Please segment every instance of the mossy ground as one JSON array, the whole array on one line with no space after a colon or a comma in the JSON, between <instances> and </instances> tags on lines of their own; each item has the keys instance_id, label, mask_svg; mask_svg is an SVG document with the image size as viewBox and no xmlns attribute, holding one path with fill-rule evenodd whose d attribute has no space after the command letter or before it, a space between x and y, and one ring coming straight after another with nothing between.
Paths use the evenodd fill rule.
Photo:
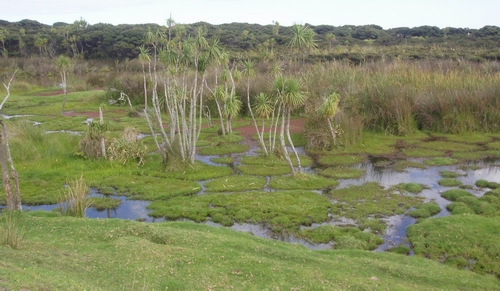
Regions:
<instances>
[{"instance_id":1,"label":"mossy ground","mask_svg":"<svg viewBox=\"0 0 500 291\"><path fill-rule=\"evenodd\" d=\"M385 222L381 218L404 213L408 208L420 205L422 202L422 198L416 196L403 194L391 189L384 189L377 183L372 182L359 186L353 186L346 188L332 190L328 195L335 201L331 211L334 216L343 217L354 219L362 230L369 229L375 232L384 233L386 228Z\"/></svg>"}]
</instances>

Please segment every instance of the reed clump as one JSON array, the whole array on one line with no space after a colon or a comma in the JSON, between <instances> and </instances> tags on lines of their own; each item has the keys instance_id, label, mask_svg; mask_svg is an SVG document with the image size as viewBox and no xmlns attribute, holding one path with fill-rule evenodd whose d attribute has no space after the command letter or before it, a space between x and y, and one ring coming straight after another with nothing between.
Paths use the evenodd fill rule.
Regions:
<instances>
[{"instance_id":1,"label":"reed clump","mask_svg":"<svg viewBox=\"0 0 500 291\"><path fill-rule=\"evenodd\" d=\"M86 209L92 205L92 200L88 197L90 192L88 186L84 180L83 175L81 175L80 178L76 179L68 184L65 191L62 194L60 198L59 207L61 214L67 216L71 216L83 218L86 214Z\"/></svg>"},{"instance_id":2,"label":"reed clump","mask_svg":"<svg viewBox=\"0 0 500 291\"><path fill-rule=\"evenodd\" d=\"M19 226L15 211L4 211L0 219L1 222L0 227L0 237L3 245L5 245L13 249L20 249L25 235L25 231L24 227Z\"/></svg>"}]
</instances>

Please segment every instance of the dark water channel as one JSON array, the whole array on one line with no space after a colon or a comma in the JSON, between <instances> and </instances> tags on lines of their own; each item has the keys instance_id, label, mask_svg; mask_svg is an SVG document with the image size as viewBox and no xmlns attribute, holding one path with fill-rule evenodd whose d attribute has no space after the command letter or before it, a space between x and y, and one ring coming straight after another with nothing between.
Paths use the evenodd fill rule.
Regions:
<instances>
[{"instance_id":1,"label":"dark water channel","mask_svg":"<svg viewBox=\"0 0 500 291\"><path fill-rule=\"evenodd\" d=\"M500 167L497 160L476 162L464 165L432 167L424 169L408 168L403 172L398 172L386 167L379 167L371 162L360 164L354 167L365 170L365 174L360 178L339 180L338 188L348 187L354 185L361 185L368 182L376 182L386 188L402 183L419 183L429 187L419 194L427 201L434 201L441 206L442 211L434 217L450 215L445 206L451 203L441 197L440 193L451 188L441 186L437 183L441 178L440 171L452 171L461 174L458 178L463 184L472 187L468 190L479 198L488 190L474 187L475 182L480 179L500 183ZM121 200L122 204L117 209L98 211L94 208L88 209L86 215L90 218L115 218L155 222L166 221L162 219L156 219L149 216L146 208L150 201L129 200L124 196L111 195L107 197ZM382 236L384 243L378 247L375 251L383 251L393 246L405 244L407 239L406 232L407 227L415 223L415 219L406 215L398 215L386 218L387 226L386 234ZM333 244L311 244L304 240L290 236L277 236L264 226L249 224L235 224L230 228L239 231L249 232L256 236L301 244L311 249L330 249ZM322 225L354 225L354 221L343 218L311 226L316 227ZM58 205L43 205L41 206L23 206L24 210L45 210L50 211ZM198 155L197 159L207 164L219 166L228 166L214 163L211 159L219 156L204 156ZM239 163L240 157L245 154L232 155L234 163L230 165L234 170ZM103 195L92 189L91 196L99 197ZM202 189L198 195L204 195L204 183L207 181L200 181ZM223 226L209 221L206 224L218 227ZM309 168L304 170L313 173L314 169ZM265 189L269 189L266 185Z\"/></svg>"}]
</instances>

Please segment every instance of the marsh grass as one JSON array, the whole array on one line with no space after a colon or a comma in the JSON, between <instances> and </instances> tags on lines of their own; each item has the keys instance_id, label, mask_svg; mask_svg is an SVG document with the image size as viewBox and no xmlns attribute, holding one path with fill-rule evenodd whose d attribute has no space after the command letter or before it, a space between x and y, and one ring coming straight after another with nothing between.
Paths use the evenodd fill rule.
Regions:
<instances>
[{"instance_id":1,"label":"marsh grass","mask_svg":"<svg viewBox=\"0 0 500 291\"><path fill-rule=\"evenodd\" d=\"M262 190L266 183L266 179L263 177L259 177L239 175L230 176L214 179L205 183L206 190L209 192L228 192L243 191Z\"/></svg>"},{"instance_id":2,"label":"marsh grass","mask_svg":"<svg viewBox=\"0 0 500 291\"><path fill-rule=\"evenodd\" d=\"M422 163L405 160L397 160L392 166L393 169L398 172L403 172L408 168L413 168L424 169L428 167Z\"/></svg>"},{"instance_id":3,"label":"marsh grass","mask_svg":"<svg viewBox=\"0 0 500 291\"><path fill-rule=\"evenodd\" d=\"M492 153L487 151L477 151L475 152L454 152L452 153L452 157L458 159L466 161L472 161L481 160L489 157L493 157L496 156Z\"/></svg>"},{"instance_id":4,"label":"marsh grass","mask_svg":"<svg viewBox=\"0 0 500 291\"><path fill-rule=\"evenodd\" d=\"M445 153L444 151L440 151L436 150L428 149L417 147L418 148L413 148L403 149L402 152L405 156L410 157L420 158L421 157L440 157L444 155Z\"/></svg>"},{"instance_id":5,"label":"marsh grass","mask_svg":"<svg viewBox=\"0 0 500 291\"><path fill-rule=\"evenodd\" d=\"M447 157L437 157L427 160L424 161L425 164L431 166L438 166L453 165L459 163L459 160Z\"/></svg>"},{"instance_id":6,"label":"marsh grass","mask_svg":"<svg viewBox=\"0 0 500 291\"><path fill-rule=\"evenodd\" d=\"M441 207L437 204L433 202L429 203L425 203L421 205L416 206L415 209L411 210L406 214L410 216L419 219L424 218L428 218L437 214L441 211Z\"/></svg>"},{"instance_id":7,"label":"marsh grass","mask_svg":"<svg viewBox=\"0 0 500 291\"><path fill-rule=\"evenodd\" d=\"M234 162L234 158L232 157L214 157L210 159L212 162L220 164L230 164Z\"/></svg>"},{"instance_id":8,"label":"marsh grass","mask_svg":"<svg viewBox=\"0 0 500 291\"><path fill-rule=\"evenodd\" d=\"M303 229L299 231L299 236L313 243L327 243L334 242L333 249L351 249L374 250L379 244L383 243L383 239L379 236L372 233L362 231L358 228L352 227L321 226L310 229Z\"/></svg>"},{"instance_id":9,"label":"marsh grass","mask_svg":"<svg viewBox=\"0 0 500 291\"><path fill-rule=\"evenodd\" d=\"M464 176L463 175L456 172L450 171L441 171L439 172L441 176L441 177L446 178L456 178L460 176Z\"/></svg>"},{"instance_id":10,"label":"marsh grass","mask_svg":"<svg viewBox=\"0 0 500 291\"><path fill-rule=\"evenodd\" d=\"M338 185L339 182L331 178L323 177L321 176L303 173L300 173L293 176L285 176L273 177L270 181L269 186L277 190L319 190L333 187Z\"/></svg>"},{"instance_id":11,"label":"marsh grass","mask_svg":"<svg viewBox=\"0 0 500 291\"><path fill-rule=\"evenodd\" d=\"M72 216L81 218L85 217L87 208L92 205L92 200L88 197L90 192L88 186L83 178L81 174L80 178L73 181L68 182L66 189L60 196L59 209L62 215L68 216Z\"/></svg>"},{"instance_id":12,"label":"marsh grass","mask_svg":"<svg viewBox=\"0 0 500 291\"><path fill-rule=\"evenodd\" d=\"M118 199L106 197L92 197L91 200L91 207L95 208L96 210L101 211L108 209L115 209L119 207L122 203L122 201Z\"/></svg>"},{"instance_id":13,"label":"marsh grass","mask_svg":"<svg viewBox=\"0 0 500 291\"><path fill-rule=\"evenodd\" d=\"M325 222L328 218L328 210L331 206L330 201L325 197L309 191L279 191L273 192L251 191L247 192L222 194L210 194L188 197L176 197L166 201L154 201L147 207L153 211L149 215L155 217L164 217L171 219L187 218L199 222L206 221L208 217L214 222L229 226L236 222L241 223L253 223L269 225L274 232L286 231L292 233L298 231L300 225L309 226L313 223Z\"/></svg>"},{"instance_id":14,"label":"marsh grass","mask_svg":"<svg viewBox=\"0 0 500 291\"><path fill-rule=\"evenodd\" d=\"M396 190L397 189L402 190L413 194L417 194L421 192L425 189L427 189L429 188L425 185L417 183L401 183L394 186Z\"/></svg>"},{"instance_id":15,"label":"marsh grass","mask_svg":"<svg viewBox=\"0 0 500 291\"><path fill-rule=\"evenodd\" d=\"M474 197L473 194L472 194L468 191L460 189L451 189L441 193L441 195L442 197L450 201L456 201L461 197Z\"/></svg>"},{"instance_id":16,"label":"marsh grass","mask_svg":"<svg viewBox=\"0 0 500 291\"><path fill-rule=\"evenodd\" d=\"M361 169L345 167L330 167L319 171L319 175L336 179L352 179L359 178L365 174L365 170Z\"/></svg>"},{"instance_id":17,"label":"marsh grass","mask_svg":"<svg viewBox=\"0 0 500 291\"><path fill-rule=\"evenodd\" d=\"M245 175L273 176L284 175L290 173L290 170L285 160L275 155L271 155L267 156L245 156L241 158L242 165L238 165L237 168L239 171ZM307 167L312 165L312 160L310 157L303 155L299 155L302 167ZM292 164L297 167L297 161L294 159L292 159Z\"/></svg>"},{"instance_id":18,"label":"marsh grass","mask_svg":"<svg viewBox=\"0 0 500 291\"><path fill-rule=\"evenodd\" d=\"M462 185L462 182L454 178L443 178L438 181L438 184L444 187L456 187Z\"/></svg>"},{"instance_id":19,"label":"marsh grass","mask_svg":"<svg viewBox=\"0 0 500 291\"><path fill-rule=\"evenodd\" d=\"M350 218L355 220L358 224L361 230L365 230L369 229L373 232L384 233L386 225L382 218L394 215L402 214L411 207L414 207L422 203L422 199L416 196L400 194L394 189L385 190L377 183L372 182L359 186L353 186L346 188L332 190L328 195L337 202L333 204L331 212L334 216Z\"/></svg>"},{"instance_id":20,"label":"marsh grass","mask_svg":"<svg viewBox=\"0 0 500 291\"><path fill-rule=\"evenodd\" d=\"M476 187L485 188L495 189L500 188L500 183L487 181L488 180L479 180L475 182Z\"/></svg>"},{"instance_id":21,"label":"marsh grass","mask_svg":"<svg viewBox=\"0 0 500 291\"><path fill-rule=\"evenodd\" d=\"M14 211L9 211L5 210L0 213L0 221L2 222L0 226L0 235L3 245L7 246L13 249L21 249L25 235L26 231L24 227L20 226L18 222L18 214Z\"/></svg>"},{"instance_id":22,"label":"marsh grass","mask_svg":"<svg viewBox=\"0 0 500 291\"><path fill-rule=\"evenodd\" d=\"M201 147L198 149L198 153L202 155L222 155L236 153L243 153L249 150L249 146L247 144L229 143L223 143L219 144L212 144L211 146Z\"/></svg>"},{"instance_id":23,"label":"marsh grass","mask_svg":"<svg viewBox=\"0 0 500 291\"><path fill-rule=\"evenodd\" d=\"M320 165L327 166L345 166L359 164L365 161L367 159L363 156L359 155L324 155L319 157L317 161Z\"/></svg>"},{"instance_id":24,"label":"marsh grass","mask_svg":"<svg viewBox=\"0 0 500 291\"><path fill-rule=\"evenodd\" d=\"M422 256L434 260L438 260L444 263L461 269L465 269L482 274L492 274L499 278L500 276L500 266L497 261L500 254L498 246L498 231L500 228L500 221L499 217L488 218L476 215L453 215L451 216L435 219L426 219L417 224L410 226L407 231L410 241L414 247L415 255Z\"/></svg>"}]
</instances>

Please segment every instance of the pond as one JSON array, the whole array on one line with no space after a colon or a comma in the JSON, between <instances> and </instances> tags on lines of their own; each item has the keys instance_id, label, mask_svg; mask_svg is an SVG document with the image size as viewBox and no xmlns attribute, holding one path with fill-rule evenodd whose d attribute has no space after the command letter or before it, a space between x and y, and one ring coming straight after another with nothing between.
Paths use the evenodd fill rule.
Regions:
<instances>
[{"instance_id":1,"label":"pond","mask_svg":"<svg viewBox=\"0 0 500 291\"><path fill-rule=\"evenodd\" d=\"M424 169L418 168L408 168L403 171L396 171L388 167L378 166L374 160L352 166L366 171L362 177L355 179L341 179L337 188L342 188L354 185L361 185L368 182L376 182L386 188L402 183L419 183L429 187L418 194L427 201L435 201L442 209L435 217L450 215L445 206L451 203L439 194L451 188L439 185L438 181L442 178L439 172L450 171L460 174L457 179L461 181L463 185L467 185L469 191L478 197L482 196L487 190L475 186L475 182L480 179L500 183L500 167L495 160L489 160L451 166L428 167ZM106 197L118 199L122 202L118 208L99 211L94 208L88 208L86 217L99 219L110 218L115 218L135 220L149 222L160 222L165 220L150 217L148 209L149 201L129 200L124 196L110 195ZM383 251L394 246L406 243L406 228L415 223L416 219L406 215L396 215L385 218L387 225L386 233L382 237L385 241L375 251ZM290 236L279 236L263 226L250 224L235 224L231 228L238 231L249 232L256 236L301 244L311 249L330 249L333 244L311 244L304 240ZM41 206L23 206L25 210L44 210L51 211L58 205L43 205ZM326 223L314 225L312 227L323 225L353 225L352 221L344 218L344 221L334 220ZM196 159L211 165L228 166L214 163L210 159L217 156L206 156L198 155ZM91 188L91 196L96 197L104 196L95 190ZM204 195L204 181L200 181L202 189L197 195ZM239 158L242 154L232 155L235 159L235 164L239 164ZM221 225L208 221L207 224L214 226L221 227ZM307 168L307 172L315 172L315 168ZM263 189L269 190L267 186ZM231 167L235 168L234 163Z\"/></svg>"}]
</instances>

